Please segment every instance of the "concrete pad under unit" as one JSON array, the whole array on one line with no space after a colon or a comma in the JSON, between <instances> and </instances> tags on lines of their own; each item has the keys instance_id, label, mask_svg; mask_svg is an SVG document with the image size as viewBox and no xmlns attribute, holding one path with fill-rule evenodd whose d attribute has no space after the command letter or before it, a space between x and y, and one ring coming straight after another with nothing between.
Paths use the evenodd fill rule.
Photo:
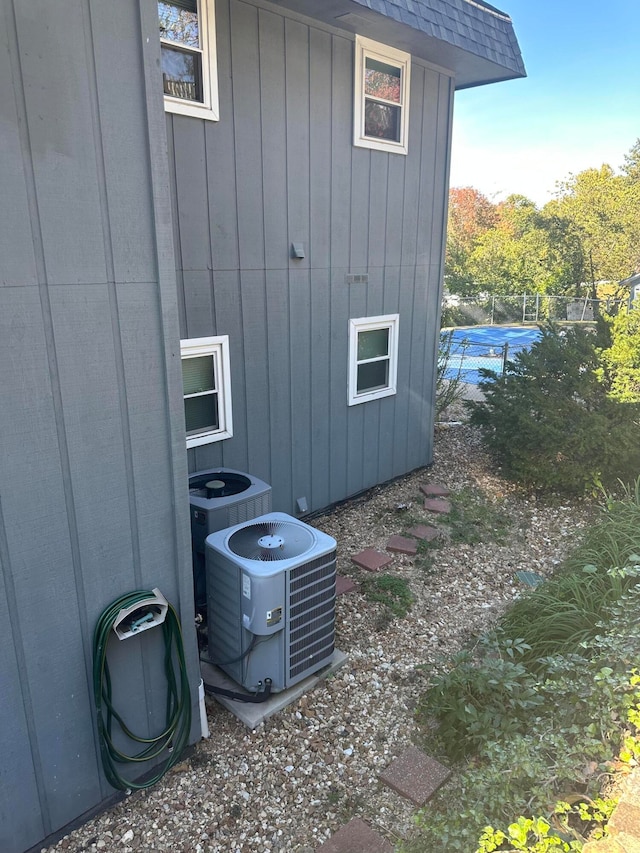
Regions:
<instances>
[{"instance_id":1,"label":"concrete pad under unit","mask_svg":"<svg viewBox=\"0 0 640 853\"><path fill-rule=\"evenodd\" d=\"M234 715L250 729L254 729L268 718L282 710L306 693L314 689L320 681L332 675L348 661L348 656L339 650L335 650L330 663L322 669L288 689L271 695L264 703L248 703L213 694L209 694L220 704ZM250 694L217 667L201 661L201 674L205 684L240 693Z\"/></svg>"}]
</instances>

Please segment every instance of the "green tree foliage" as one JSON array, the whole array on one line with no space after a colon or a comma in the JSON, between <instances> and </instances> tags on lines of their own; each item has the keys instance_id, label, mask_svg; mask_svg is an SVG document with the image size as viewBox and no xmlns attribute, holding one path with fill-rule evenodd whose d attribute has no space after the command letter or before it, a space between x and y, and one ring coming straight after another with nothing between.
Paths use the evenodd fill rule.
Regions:
<instances>
[{"instance_id":1,"label":"green tree foliage","mask_svg":"<svg viewBox=\"0 0 640 853\"><path fill-rule=\"evenodd\" d=\"M450 193L450 210L445 279L450 292L465 296L485 292L504 295L528 292L558 295L595 296L597 282L622 280L640 268L640 138L629 151L619 175L608 165L583 171L558 184L558 197L539 210L532 201L520 195L513 195L495 206L474 188L452 189Z\"/></svg>"},{"instance_id":2,"label":"green tree foliage","mask_svg":"<svg viewBox=\"0 0 640 853\"><path fill-rule=\"evenodd\" d=\"M640 403L640 306L637 299L634 308L628 313L620 313L611 322L610 334L611 344L601 352L601 378L607 383L612 398L624 403Z\"/></svg>"},{"instance_id":3,"label":"green tree foliage","mask_svg":"<svg viewBox=\"0 0 640 853\"><path fill-rule=\"evenodd\" d=\"M481 427L484 441L507 476L533 489L578 495L593 488L596 483L613 484L619 478L626 480L640 471L640 448L636 439L639 422L639 407L610 398L600 372L598 341L592 332L576 327L563 330L549 325L529 351L519 352L501 377L487 370L480 385L485 395L484 403L471 403L471 422Z\"/></svg>"},{"instance_id":4,"label":"green tree foliage","mask_svg":"<svg viewBox=\"0 0 640 853\"><path fill-rule=\"evenodd\" d=\"M561 185L561 196L546 206L575 224L582 237L587 279L593 284L601 280L616 281L627 277L637 266L640 259L640 182L626 175L616 175L610 166L604 165L597 169L589 169L574 176Z\"/></svg>"},{"instance_id":5,"label":"green tree foliage","mask_svg":"<svg viewBox=\"0 0 640 853\"><path fill-rule=\"evenodd\" d=\"M451 189L449 197L448 232L447 250L445 268L445 281L451 292L466 296L478 292L478 287L473 280L473 275L469 267L469 259L482 235L494 227L498 220L496 206L477 190L469 187Z\"/></svg>"},{"instance_id":6,"label":"green tree foliage","mask_svg":"<svg viewBox=\"0 0 640 853\"><path fill-rule=\"evenodd\" d=\"M545 292L547 288L546 258L548 253L548 238L541 215L532 201L521 195L513 195L497 206L498 221L495 227L485 232L479 239L469 259L468 266L474 281L480 290L502 295L518 292Z\"/></svg>"}]
</instances>

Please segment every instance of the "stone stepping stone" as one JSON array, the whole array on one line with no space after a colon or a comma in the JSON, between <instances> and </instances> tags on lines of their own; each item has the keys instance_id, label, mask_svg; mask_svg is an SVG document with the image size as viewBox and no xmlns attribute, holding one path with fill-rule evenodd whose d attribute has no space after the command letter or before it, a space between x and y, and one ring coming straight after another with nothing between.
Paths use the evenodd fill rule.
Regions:
<instances>
[{"instance_id":1,"label":"stone stepping stone","mask_svg":"<svg viewBox=\"0 0 640 853\"><path fill-rule=\"evenodd\" d=\"M436 791L451 775L451 771L416 747L411 746L378 775L381 781L401 795L420 807L424 805L433 795Z\"/></svg>"},{"instance_id":2,"label":"stone stepping stone","mask_svg":"<svg viewBox=\"0 0 640 853\"><path fill-rule=\"evenodd\" d=\"M424 509L430 512L442 514L448 514L451 510L451 503L447 500L440 498L426 498L424 502Z\"/></svg>"},{"instance_id":3,"label":"stone stepping stone","mask_svg":"<svg viewBox=\"0 0 640 853\"><path fill-rule=\"evenodd\" d=\"M338 575L336 575L336 596L342 595L353 591L357 589L357 587L355 583L352 579Z\"/></svg>"},{"instance_id":4,"label":"stone stepping stone","mask_svg":"<svg viewBox=\"0 0 640 853\"><path fill-rule=\"evenodd\" d=\"M420 485L420 489L423 494L428 497L447 497L451 494L450 490L442 485L429 483Z\"/></svg>"},{"instance_id":5,"label":"stone stepping stone","mask_svg":"<svg viewBox=\"0 0 640 853\"><path fill-rule=\"evenodd\" d=\"M315 853L393 853L393 846L382 836L373 830L369 825L359 818L352 818L348 823L341 827L324 843L316 849Z\"/></svg>"},{"instance_id":6,"label":"stone stepping stone","mask_svg":"<svg viewBox=\"0 0 640 853\"><path fill-rule=\"evenodd\" d=\"M409 530L408 534L416 538L429 542L439 537L440 531L435 527L428 525L419 524Z\"/></svg>"},{"instance_id":7,"label":"stone stepping stone","mask_svg":"<svg viewBox=\"0 0 640 853\"><path fill-rule=\"evenodd\" d=\"M355 564L364 569L371 572L376 572L393 562L393 558L387 554L383 553L372 548L368 548L355 555L351 556L351 561Z\"/></svg>"},{"instance_id":8,"label":"stone stepping stone","mask_svg":"<svg viewBox=\"0 0 640 853\"><path fill-rule=\"evenodd\" d=\"M410 538L398 535L391 536L386 545L386 549L391 552L409 555L413 556L417 554L417 543L415 539Z\"/></svg>"}]
</instances>

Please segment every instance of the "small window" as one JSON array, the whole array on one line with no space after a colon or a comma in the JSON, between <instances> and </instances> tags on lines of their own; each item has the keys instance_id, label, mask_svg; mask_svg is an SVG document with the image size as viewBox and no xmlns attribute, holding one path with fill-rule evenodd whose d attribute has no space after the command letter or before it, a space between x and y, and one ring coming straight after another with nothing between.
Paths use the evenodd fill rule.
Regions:
<instances>
[{"instance_id":1,"label":"small window","mask_svg":"<svg viewBox=\"0 0 640 853\"><path fill-rule=\"evenodd\" d=\"M356 36L355 87L354 145L405 154L407 150L409 104L410 55L379 43Z\"/></svg>"},{"instance_id":2,"label":"small window","mask_svg":"<svg viewBox=\"0 0 640 853\"><path fill-rule=\"evenodd\" d=\"M349 383L348 404L353 405L395 394L396 390L399 314L355 319L350 319L349 362Z\"/></svg>"},{"instance_id":3,"label":"small window","mask_svg":"<svg viewBox=\"0 0 640 853\"><path fill-rule=\"evenodd\" d=\"M165 110L171 112L218 120L217 76L215 52L215 34L213 0L159 0L158 7L163 87L165 98Z\"/></svg>"},{"instance_id":4,"label":"small window","mask_svg":"<svg viewBox=\"0 0 640 853\"><path fill-rule=\"evenodd\" d=\"M193 339L181 341L181 350L187 447L193 447L232 437L232 415L228 336Z\"/></svg>"}]
</instances>

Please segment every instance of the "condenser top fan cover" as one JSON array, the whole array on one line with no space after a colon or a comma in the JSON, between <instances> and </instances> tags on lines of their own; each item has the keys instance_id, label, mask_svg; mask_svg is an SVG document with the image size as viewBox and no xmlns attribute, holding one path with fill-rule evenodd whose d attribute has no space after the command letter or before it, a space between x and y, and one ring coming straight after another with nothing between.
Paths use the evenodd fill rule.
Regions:
<instances>
[{"instance_id":1,"label":"condenser top fan cover","mask_svg":"<svg viewBox=\"0 0 640 853\"><path fill-rule=\"evenodd\" d=\"M312 548L315 541L315 537L311 529L288 520L264 520L243 527L231 535L228 541L228 547L231 552L240 557L253 561L268 562L286 560L302 556Z\"/></svg>"}]
</instances>

